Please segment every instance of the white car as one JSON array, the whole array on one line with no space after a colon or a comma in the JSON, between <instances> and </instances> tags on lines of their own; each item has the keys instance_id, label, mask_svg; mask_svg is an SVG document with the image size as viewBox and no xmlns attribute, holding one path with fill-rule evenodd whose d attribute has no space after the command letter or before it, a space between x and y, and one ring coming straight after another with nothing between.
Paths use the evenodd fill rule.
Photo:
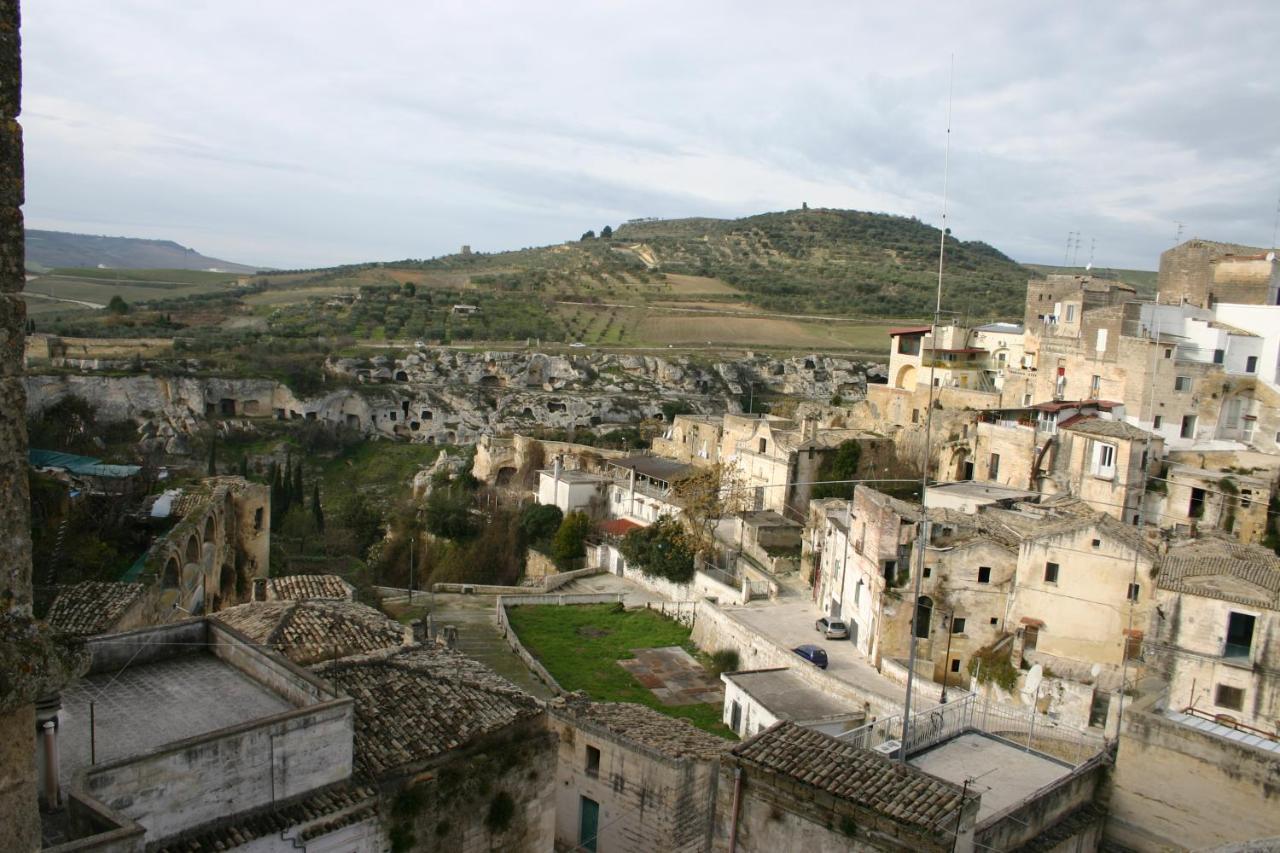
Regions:
<instances>
[{"instance_id":1,"label":"white car","mask_svg":"<svg viewBox=\"0 0 1280 853\"><path fill-rule=\"evenodd\" d=\"M581 342L574 342L570 344L570 348L584 348L587 346Z\"/></svg>"}]
</instances>

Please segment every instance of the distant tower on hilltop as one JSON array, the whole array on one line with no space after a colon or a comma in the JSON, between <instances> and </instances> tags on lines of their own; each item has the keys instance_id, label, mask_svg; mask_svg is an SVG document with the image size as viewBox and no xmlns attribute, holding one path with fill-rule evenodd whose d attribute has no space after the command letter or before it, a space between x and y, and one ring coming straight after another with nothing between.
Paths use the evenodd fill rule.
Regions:
<instances>
[{"instance_id":1,"label":"distant tower on hilltop","mask_svg":"<svg viewBox=\"0 0 1280 853\"><path fill-rule=\"evenodd\" d=\"M460 254L464 256L468 256L472 253L470 245L466 244L461 246Z\"/></svg>"}]
</instances>

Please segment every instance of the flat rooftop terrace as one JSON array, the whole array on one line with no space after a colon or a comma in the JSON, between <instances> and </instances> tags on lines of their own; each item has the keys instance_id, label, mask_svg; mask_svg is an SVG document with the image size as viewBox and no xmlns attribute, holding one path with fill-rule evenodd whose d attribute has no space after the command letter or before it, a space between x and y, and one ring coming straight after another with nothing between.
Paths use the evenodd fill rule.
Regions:
<instances>
[{"instance_id":1,"label":"flat rooftop terrace","mask_svg":"<svg viewBox=\"0 0 1280 853\"><path fill-rule=\"evenodd\" d=\"M811 686L798 676L788 670L773 670L746 671L724 674L722 678L739 687L777 717L797 722L808 722L828 717L841 716L860 717L864 716L861 708L855 708Z\"/></svg>"},{"instance_id":2,"label":"flat rooftop terrace","mask_svg":"<svg viewBox=\"0 0 1280 853\"><path fill-rule=\"evenodd\" d=\"M90 705L93 701L96 763L101 764L140 755L174 742L292 710L298 706L205 650L86 676L63 693L59 732L61 766L66 779L91 764Z\"/></svg>"},{"instance_id":3,"label":"flat rooftop terrace","mask_svg":"<svg viewBox=\"0 0 1280 853\"><path fill-rule=\"evenodd\" d=\"M1040 789L1071 774L1070 766L1039 753L1024 750L999 739L982 733L967 732L908 758L909 765L935 777L961 786L970 779L970 790L982 794L977 820L980 825L993 815L1024 800Z\"/></svg>"}]
</instances>

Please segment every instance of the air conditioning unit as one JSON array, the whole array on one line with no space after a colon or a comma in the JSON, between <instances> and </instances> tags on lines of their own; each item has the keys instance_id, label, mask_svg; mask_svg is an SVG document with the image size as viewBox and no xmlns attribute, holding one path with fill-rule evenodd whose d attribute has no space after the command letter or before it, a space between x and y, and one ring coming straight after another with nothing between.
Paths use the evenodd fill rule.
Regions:
<instances>
[{"instance_id":1,"label":"air conditioning unit","mask_svg":"<svg viewBox=\"0 0 1280 853\"><path fill-rule=\"evenodd\" d=\"M901 746L901 741L894 739L885 742L875 747L873 750L887 757L892 757L897 753Z\"/></svg>"}]
</instances>

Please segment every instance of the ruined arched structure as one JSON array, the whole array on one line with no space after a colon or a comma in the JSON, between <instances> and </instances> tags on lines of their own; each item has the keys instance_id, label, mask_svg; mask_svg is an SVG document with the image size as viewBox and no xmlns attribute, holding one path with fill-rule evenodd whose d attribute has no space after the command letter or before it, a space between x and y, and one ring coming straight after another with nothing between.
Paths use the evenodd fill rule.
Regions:
<instances>
[{"instance_id":1,"label":"ruined arched structure","mask_svg":"<svg viewBox=\"0 0 1280 853\"><path fill-rule=\"evenodd\" d=\"M268 573L270 504L268 487L250 483L238 477L209 478L193 490L173 502L183 516L167 534L153 545L146 559L146 571L140 580L152 583L156 593L157 621L211 611L249 600L253 577L266 577Z\"/></svg>"}]
</instances>

